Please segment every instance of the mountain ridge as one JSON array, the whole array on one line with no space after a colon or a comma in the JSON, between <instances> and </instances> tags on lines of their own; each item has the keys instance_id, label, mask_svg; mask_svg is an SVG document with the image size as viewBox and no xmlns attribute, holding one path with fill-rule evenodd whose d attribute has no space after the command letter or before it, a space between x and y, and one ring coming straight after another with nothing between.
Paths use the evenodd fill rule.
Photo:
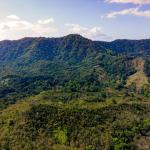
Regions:
<instances>
[{"instance_id":1,"label":"mountain ridge","mask_svg":"<svg viewBox=\"0 0 150 150\"><path fill-rule=\"evenodd\" d=\"M27 39L34 39L39 38L54 39L58 39L70 37L71 36L76 37L80 38L79 37L95 42L104 42L109 43L117 41L137 41L135 42L142 41L149 41L150 39L150 38L146 38L136 39L120 38L112 40L113 41L98 40L93 40L90 38L85 37L80 34L68 34L63 36L57 37L46 37L42 36L36 37L31 37L29 36L13 40L14 39L8 39L0 40L0 42L15 41L19 41Z\"/></svg>"},{"instance_id":2,"label":"mountain ridge","mask_svg":"<svg viewBox=\"0 0 150 150\"><path fill-rule=\"evenodd\" d=\"M49 59L56 56L55 55L62 53L66 56L65 51L69 51L69 48L72 52L77 54L75 51L81 49L81 51L77 51L80 53L77 55L86 55L88 49L92 51L91 52L104 51L110 50L114 53L122 53L128 55L132 54L149 55L150 53L150 45L149 47L150 40L117 40L110 42L97 41L93 41L76 34L72 34L63 37L57 38L46 38L42 37L32 38L24 38L19 40L9 41L10 40L4 41L0 41L0 61L14 60L23 55L27 52L30 51L27 55L36 55L39 51L39 55L43 55L43 57L50 57L46 59ZM35 57L39 57L40 56L35 56ZM78 58L81 59L83 58Z\"/></svg>"},{"instance_id":3,"label":"mountain ridge","mask_svg":"<svg viewBox=\"0 0 150 150\"><path fill-rule=\"evenodd\" d=\"M50 89L59 86L68 86L68 84L76 84L73 91L86 90L93 90L95 91L114 85L117 87L123 87L128 77L136 73L136 70L132 64L132 60L136 58L142 57L145 63L144 68L144 72L149 79L149 68L150 40L130 41L125 41L120 40L111 42L99 42L90 40L79 35L73 34L67 36L58 38L46 38L42 37L36 38L24 38L19 40L11 41L6 41L0 42L0 90L5 94L1 94L1 98L8 99L10 98L9 94L19 95L16 93L20 93L20 96L25 94L38 93L46 89ZM99 77L106 77L103 79L99 80Z\"/></svg>"}]
</instances>

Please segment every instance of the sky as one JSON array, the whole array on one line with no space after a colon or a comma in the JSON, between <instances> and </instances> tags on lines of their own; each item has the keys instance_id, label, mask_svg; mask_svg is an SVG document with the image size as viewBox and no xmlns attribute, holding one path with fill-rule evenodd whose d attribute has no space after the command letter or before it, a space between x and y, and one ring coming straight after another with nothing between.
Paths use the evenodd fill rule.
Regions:
<instances>
[{"instance_id":1,"label":"sky","mask_svg":"<svg viewBox=\"0 0 150 150\"><path fill-rule=\"evenodd\" d=\"M150 0L0 0L0 40L10 39L11 40L19 39L25 37L58 37L70 34L79 34L83 36L93 40L106 41L111 41L117 39L146 39L150 38Z\"/></svg>"}]
</instances>

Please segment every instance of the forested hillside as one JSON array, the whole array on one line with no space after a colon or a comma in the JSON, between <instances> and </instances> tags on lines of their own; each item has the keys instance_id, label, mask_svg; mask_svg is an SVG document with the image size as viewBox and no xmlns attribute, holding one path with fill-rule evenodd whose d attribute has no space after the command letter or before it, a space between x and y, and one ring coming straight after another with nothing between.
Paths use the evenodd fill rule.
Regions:
<instances>
[{"instance_id":1,"label":"forested hillside","mask_svg":"<svg viewBox=\"0 0 150 150\"><path fill-rule=\"evenodd\" d=\"M150 129L150 40L118 40L110 42L93 41L85 38L79 35L70 35L60 38L26 38L14 41L0 41L0 133L0 149L5 150L18 150L22 149L28 150L32 149L47 150L51 149L74 150L130 150L139 149L149 150L150 146L148 141ZM142 140L148 145L142 147Z\"/></svg>"}]
</instances>

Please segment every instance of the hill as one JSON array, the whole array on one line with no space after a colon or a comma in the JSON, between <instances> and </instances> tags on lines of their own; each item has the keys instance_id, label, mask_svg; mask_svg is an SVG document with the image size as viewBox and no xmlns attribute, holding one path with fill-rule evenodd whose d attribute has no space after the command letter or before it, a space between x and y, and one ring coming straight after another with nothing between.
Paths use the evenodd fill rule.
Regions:
<instances>
[{"instance_id":1,"label":"hill","mask_svg":"<svg viewBox=\"0 0 150 150\"><path fill-rule=\"evenodd\" d=\"M83 37L79 35L69 35L64 37L58 38L25 38L20 40L14 41L0 41L0 98L2 102L1 107L4 107L3 104L7 105L7 103L14 103L18 99L22 98L29 95L37 94L42 91L54 88L63 87L72 82L78 86L73 90L77 91L81 90L86 91L97 91L101 89L111 85L120 86L124 85L128 77L136 73L136 69L131 64L132 60L138 57L142 57L147 65L144 65L144 70L146 74L149 69L148 61L150 50L149 46L150 40L141 40L137 41L129 40L118 40L111 42L104 42L92 41ZM99 70L98 72L95 70Z\"/></svg>"},{"instance_id":2,"label":"hill","mask_svg":"<svg viewBox=\"0 0 150 150\"><path fill-rule=\"evenodd\" d=\"M130 150L141 149L145 150L149 145L148 141L150 129L150 75L150 40L118 40L110 42L94 41L85 38L79 35L70 35L60 38L46 38L42 37L36 38L25 38L14 41L0 41L0 133L0 149L5 150L28 150L32 149L47 150L114 150ZM142 148L142 142L147 143Z\"/></svg>"},{"instance_id":3,"label":"hill","mask_svg":"<svg viewBox=\"0 0 150 150\"><path fill-rule=\"evenodd\" d=\"M99 92L95 93L71 93L67 93L52 91L46 91L48 92L43 92L37 96L31 97L22 102L19 102L1 111L0 116L0 145L1 149L25 149L23 150L35 149L58 150L56 149L64 150L68 149L69 150L97 150L102 149L107 150L112 149L116 150L125 149L141 149L141 142L149 136L150 122L149 118L150 112L150 107L149 98L139 96L135 97L129 96L126 99L123 95L119 97L116 90L116 95L111 96L106 99L102 98Z\"/></svg>"}]
</instances>

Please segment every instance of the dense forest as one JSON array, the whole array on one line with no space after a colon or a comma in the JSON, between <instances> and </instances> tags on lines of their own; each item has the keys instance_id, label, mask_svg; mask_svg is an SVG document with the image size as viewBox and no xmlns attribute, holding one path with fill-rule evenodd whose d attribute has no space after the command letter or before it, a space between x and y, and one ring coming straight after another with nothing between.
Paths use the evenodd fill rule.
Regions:
<instances>
[{"instance_id":1,"label":"dense forest","mask_svg":"<svg viewBox=\"0 0 150 150\"><path fill-rule=\"evenodd\" d=\"M85 38L79 35L70 35L60 38L26 38L14 41L0 41L0 133L0 149L5 150L28 150L32 149L45 150L124 150L150 150L149 134L150 130L150 40L118 40L110 42L94 41Z\"/></svg>"}]
</instances>

